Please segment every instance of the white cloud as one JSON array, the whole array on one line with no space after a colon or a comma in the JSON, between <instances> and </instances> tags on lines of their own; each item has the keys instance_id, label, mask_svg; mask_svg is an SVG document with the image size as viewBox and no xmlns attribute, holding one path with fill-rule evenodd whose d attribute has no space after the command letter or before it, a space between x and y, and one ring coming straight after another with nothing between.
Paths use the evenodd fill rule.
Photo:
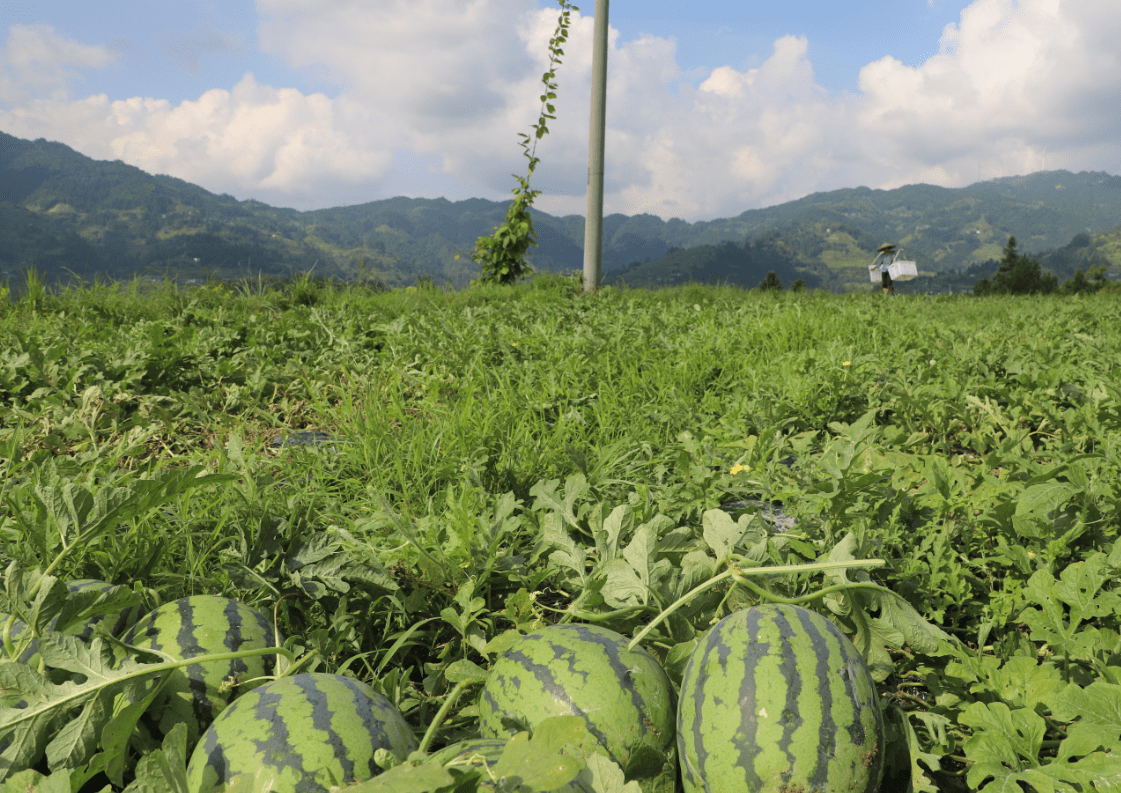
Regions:
<instances>
[{"instance_id":1,"label":"white cloud","mask_svg":"<svg viewBox=\"0 0 1121 793\"><path fill-rule=\"evenodd\" d=\"M976 0L942 33L938 53L914 68L889 57L867 64L859 75L860 94L831 94L815 84L806 38L782 36L761 66L741 73L726 65L699 75L680 72L672 40L649 36L622 44L613 29L609 44L606 212L649 213L692 220L733 215L815 192L860 184L883 188L924 181L953 187L976 180L979 160L985 176L1025 173L1046 167L1121 171L1121 52L1113 41L1121 25L1121 4L1113 0ZM558 9L537 10L531 0L381 0L377 3L258 0L260 47L298 69L314 70L340 86L337 98L263 85L248 73L230 90L214 89L178 105L147 97L113 101L103 95L70 100L66 89L81 68L102 68L117 57L113 49L65 40L46 25L14 26L0 57L0 125L11 134L60 140L95 158L119 158L152 172L171 174L214 190L300 208L351 204L385 196L379 185L408 181L394 169L394 151L409 151L460 191L448 197L508 197L528 164L518 143L538 117L549 39L556 30ZM535 150L541 159L530 185L544 190L534 205L552 213L584 213L593 18L575 12L558 77L557 117ZM210 31L184 57L229 43L219 32Z\"/></svg>"},{"instance_id":2,"label":"white cloud","mask_svg":"<svg viewBox=\"0 0 1121 793\"><path fill-rule=\"evenodd\" d=\"M66 99L69 81L83 79L79 73L67 70L68 66L83 68L101 68L110 64L117 56L103 47L85 45L62 38L49 25L39 24L26 25L14 24L9 27L8 39L0 53L0 102L16 105L26 103L37 97L47 96L59 100Z\"/></svg>"}]
</instances>

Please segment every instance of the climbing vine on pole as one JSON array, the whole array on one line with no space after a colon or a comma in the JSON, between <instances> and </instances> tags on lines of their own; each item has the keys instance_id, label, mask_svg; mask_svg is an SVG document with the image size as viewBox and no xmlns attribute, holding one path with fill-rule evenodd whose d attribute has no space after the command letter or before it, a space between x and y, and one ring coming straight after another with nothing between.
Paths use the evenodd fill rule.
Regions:
<instances>
[{"instance_id":1,"label":"climbing vine on pole","mask_svg":"<svg viewBox=\"0 0 1121 793\"><path fill-rule=\"evenodd\" d=\"M529 210L534 198L542 191L529 189L529 181L539 160L535 156L536 144L547 132L546 119L554 119L555 107L549 102L556 98L555 72L563 51L560 46L567 40L570 10L580 10L577 6L571 5L565 0L558 0L562 10L555 35L549 41L550 69L542 78L547 92L540 97L543 104L539 122L531 127L537 131L532 154L529 150L529 134L518 133L524 140L520 143L529 162L528 175L522 178L514 174L521 186L514 189L515 199L509 208L503 226L496 228L492 236L479 238L470 257L480 264L483 282L512 283L534 269L523 259L529 246L538 247Z\"/></svg>"}]
</instances>

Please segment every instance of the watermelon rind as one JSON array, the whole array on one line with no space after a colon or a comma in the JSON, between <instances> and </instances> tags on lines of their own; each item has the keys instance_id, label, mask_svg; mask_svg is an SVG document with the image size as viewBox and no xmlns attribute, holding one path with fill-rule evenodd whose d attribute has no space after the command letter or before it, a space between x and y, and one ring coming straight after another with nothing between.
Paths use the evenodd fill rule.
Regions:
<instances>
[{"instance_id":1,"label":"watermelon rind","mask_svg":"<svg viewBox=\"0 0 1121 793\"><path fill-rule=\"evenodd\" d=\"M824 616L800 607L782 604L767 604L735 612L712 627L694 649L684 673L679 700L677 726L678 750L684 793L754 793L860 791L871 793L878 791L883 771L884 725L873 678L861 655L839 628Z\"/></svg>"},{"instance_id":2,"label":"watermelon rind","mask_svg":"<svg viewBox=\"0 0 1121 793\"><path fill-rule=\"evenodd\" d=\"M343 786L372 779L383 771L373 760L376 749L388 749L401 761L417 748L417 741L407 722L393 704L367 685L348 677L323 673L305 673L275 680L242 695L214 720L195 747L188 764L188 793L210 793L227 789L245 793L325 793L331 786Z\"/></svg>"},{"instance_id":3,"label":"watermelon rind","mask_svg":"<svg viewBox=\"0 0 1121 793\"><path fill-rule=\"evenodd\" d=\"M532 730L548 717L576 715L583 719L588 730L630 779L661 779L665 785L643 785L645 791L674 787L674 763L675 700L672 682L656 659L640 647L628 651L628 638L606 628L585 624L552 625L526 635L504 653L491 667L479 699L480 735L485 738L508 737L522 730Z\"/></svg>"},{"instance_id":4,"label":"watermelon rind","mask_svg":"<svg viewBox=\"0 0 1121 793\"><path fill-rule=\"evenodd\" d=\"M192 596L164 604L141 618L125 636L123 641L140 649L161 651L177 659L186 660L197 656L276 646L273 625L263 614L240 602L217 596ZM267 681L256 679L274 674L276 656L271 654L200 664L191 664L170 672L163 690L145 718L158 735L167 735L178 722L186 723L188 746L192 745L218 714L239 695ZM240 682L225 691L221 690L223 682L233 679Z\"/></svg>"}]
</instances>

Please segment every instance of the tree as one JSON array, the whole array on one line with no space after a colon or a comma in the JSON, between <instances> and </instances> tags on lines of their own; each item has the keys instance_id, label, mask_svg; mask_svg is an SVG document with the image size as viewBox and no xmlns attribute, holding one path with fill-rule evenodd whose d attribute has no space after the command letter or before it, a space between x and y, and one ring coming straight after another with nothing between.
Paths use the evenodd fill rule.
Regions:
<instances>
[{"instance_id":1,"label":"tree","mask_svg":"<svg viewBox=\"0 0 1121 793\"><path fill-rule=\"evenodd\" d=\"M1081 269L1076 269L1073 277L1064 284L1061 291L1065 294L1074 294L1094 292L1102 288L1106 282L1106 269L1104 265L1090 268L1088 273L1089 278L1084 275Z\"/></svg>"},{"instance_id":2,"label":"tree","mask_svg":"<svg viewBox=\"0 0 1121 793\"><path fill-rule=\"evenodd\" d=\"M773 269L767 273L767 274L763 281L759 284L759 289L763 291L781 291L783 288L781 281Z\"/></svg>"},{"instance_id":3,"label":"tree","mask_svg":"<svg viewBox=\"0 0 1121 793\"><path fill-rule=\"evenodd\" d=\"M1029 258L1016 250L1017 244L1014 236L1010 236L998 269L991 279L982 279L974 285L974 293L979 295L986 294L1045 294L1054 293L1058 288L1058 279L1054 274L1042 272L1039 262Z\"/></svg>"}]
</instances>

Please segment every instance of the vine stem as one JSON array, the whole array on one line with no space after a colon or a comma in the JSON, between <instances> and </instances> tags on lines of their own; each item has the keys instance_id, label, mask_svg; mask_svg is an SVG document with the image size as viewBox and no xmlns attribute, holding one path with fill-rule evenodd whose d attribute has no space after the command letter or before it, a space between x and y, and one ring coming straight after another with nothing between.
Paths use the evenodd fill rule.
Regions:
<instances>
[{"instance_id":1,"label":"vine stem","mask_svg":"<svg viewBox=\"0 0 1121 793\"><path fill-rule=\"evenodd\" d=\"M294 653L279 646L197 656L187 659L180 659L158 664L143 665L139 668L114 678L107 683L101 683L88 687L78 685L67 695L37 707L29 704L25 709L18 711L18 716L8 722L7 727L34 720L42 714L44 710L58 709L61 703L79 700L88 695L91 690L117 684L124 681L145 677L191 665L258 656L279 654L285 656L289 662L294 662Z\"/></svg>"},{"instance_id":2,"label":"vine stem","mask_svg":"<svg viewBox=\"0 0 1121 793\"><path fill-rule=\"evenodd\" d=\"M628 650L634 650L647 635L677 610L699 594L718 585L731 577L738 581L742 578L767 575L781 575L804 572L858 568L874 568L886 565L886 560L877 559L831 562L818 562L795 565L742 569L733 567L698 586L678 599L635 635L628 646ZM851 588L857 586L867 587L867 584L850 584L830 588L829 592L839 588ZM776 597L760 589L759 591L765 599L772 600Z\"/></svg>"},{"instance_id":3,"label":"vine stem","mask_svg":"<svg viewBox=\"0 0 1121 793\"><path fill-rule=\"evenodd\" d=\"M460 680L454 687L429 725L418 747L418 751L426 753L449 710L454 706L469 681Z\"/></svg>"}]
</instances>

